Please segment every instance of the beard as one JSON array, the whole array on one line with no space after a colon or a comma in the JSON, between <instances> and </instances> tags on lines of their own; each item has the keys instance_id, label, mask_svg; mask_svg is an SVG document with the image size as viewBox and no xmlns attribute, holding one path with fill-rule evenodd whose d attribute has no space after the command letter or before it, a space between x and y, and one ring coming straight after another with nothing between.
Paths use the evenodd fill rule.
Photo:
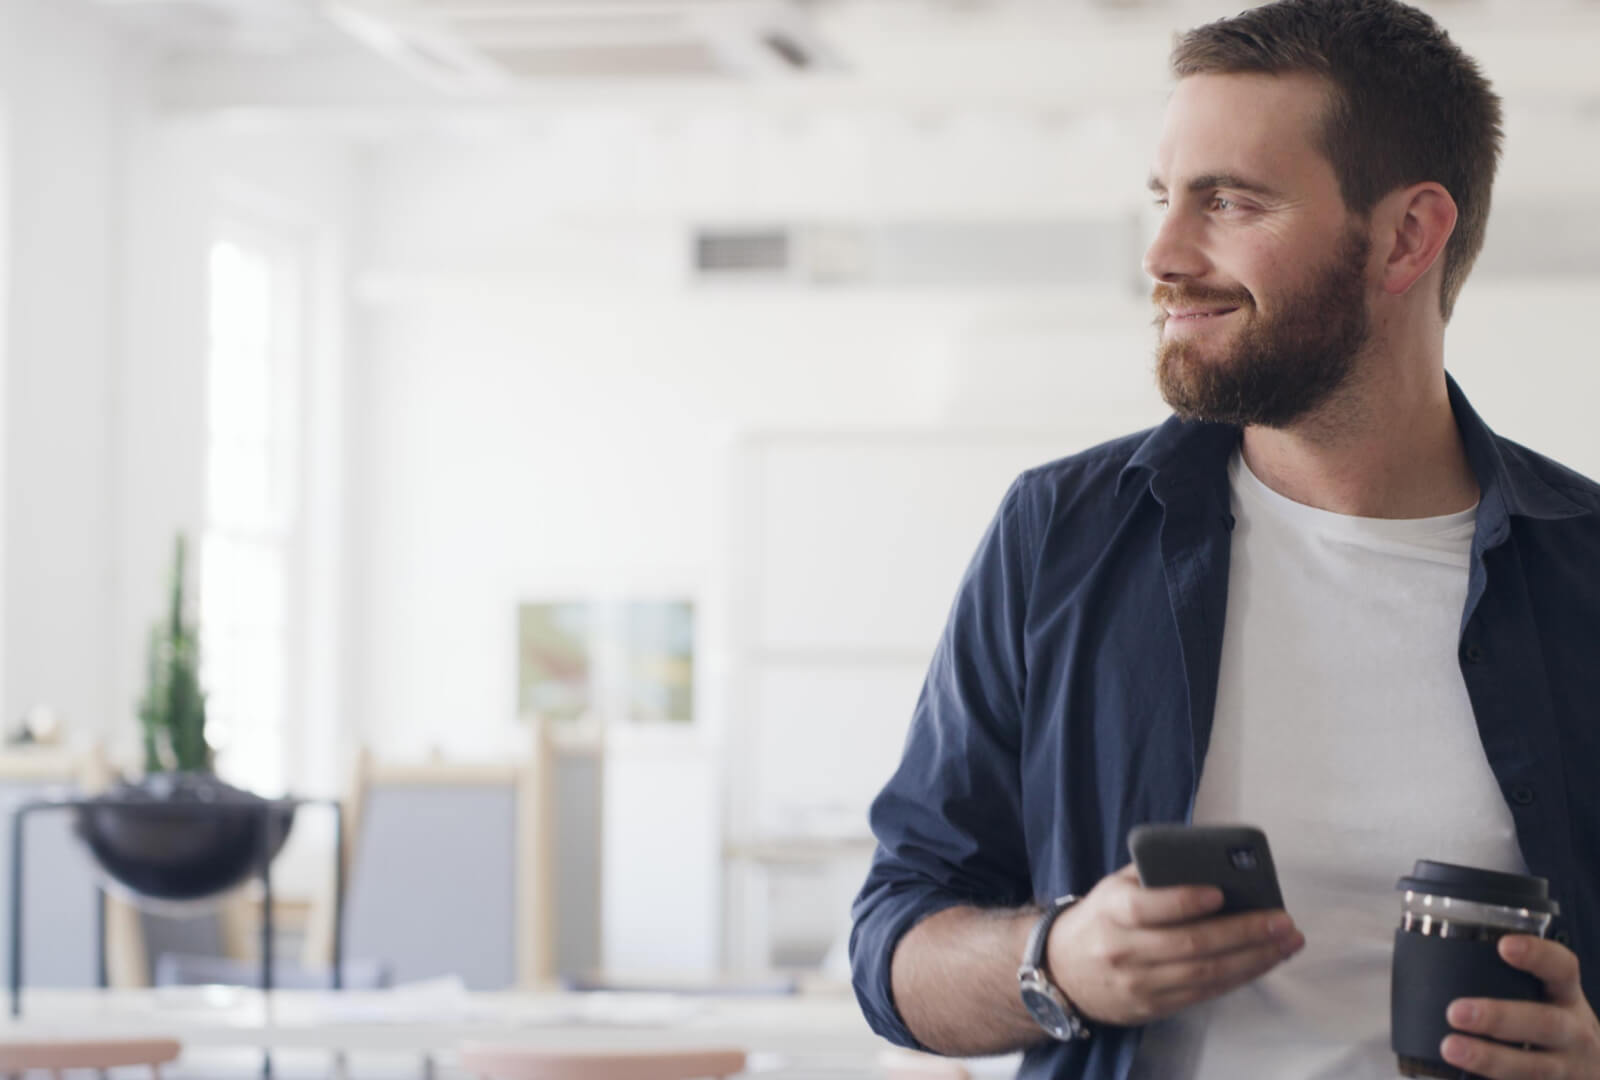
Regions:
<instances>
[{"instance_id":1,"label":"beard","mask_svg":"<svg viewBox=\"0 0 1600 1080\"><path fill-rule=\"evenodd\" d=\"M1351 378L1371 327L1365 294L1365 271L1370 245L1364 233L1352 227L1329 262L1303 290L1285 297L1277 315L1264 319L1257 314L1254 299L1247 290L1158 284L1152 292L1159 328L1166 316L1164 306L1224 305L1237 307L1246 323L1232 341L1212 344L1225 354L1206 358L1203 343L1178 339L1157 344L1157 378L1164 399L1181 418L1237 425L1285 428L1322 406Z\"/></svg>"}]
</instances>

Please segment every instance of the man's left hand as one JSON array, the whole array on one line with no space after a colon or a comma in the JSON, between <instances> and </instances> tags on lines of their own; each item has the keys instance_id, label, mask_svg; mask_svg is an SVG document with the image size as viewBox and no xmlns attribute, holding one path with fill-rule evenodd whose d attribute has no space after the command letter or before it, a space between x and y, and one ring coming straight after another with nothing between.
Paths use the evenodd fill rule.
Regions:
<instances>
[{"instance_id":1,"label":"man's left hand","mask_svg":"<svg viewBox=\"0 0 1600 1080\"><path fill-rule=\"evenodd\" d=\"M1456 1033L1443 1040L1442 1053L1447 1062L1493 1080L1600 1080L1600 1021L1583 995L1578 957L1557 942L1523 935L1507 935L1499 941L1499 954L1506 962L1543 980L1548 1000L1540 1003L1464 998L1451 1002L1446 1018L1458 1032L1469 1032L1516 1045L1504 1046ZM1531 1050L1518 1048L1529 1043Z\"/></svg>"}]
</instances>

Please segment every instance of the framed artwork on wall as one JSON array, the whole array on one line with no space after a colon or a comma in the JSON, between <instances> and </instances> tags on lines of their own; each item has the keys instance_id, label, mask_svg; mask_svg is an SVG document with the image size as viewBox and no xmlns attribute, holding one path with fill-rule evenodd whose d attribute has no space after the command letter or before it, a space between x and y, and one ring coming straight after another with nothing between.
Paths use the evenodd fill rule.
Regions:
<instances>
[{"instance_id":1,"label":"framed artwork on wall","mask_svg":"<svg viewBox=\"0 0 1600 1080\"><path fill-rule=\"evenodd\" d=\"M684 600L629 601L625 612L626 688L626 720L635 724L689 725L694 719L694 605Z\"/></svg>"},{"instance_id":2,"label":"framed artwork on wall","mask_svg":"<svg viewBox=\"0 0 1600 1080\"><path fill-rule=\"evenodd\" d=\"M521 603L518 609L518 709L524 719L560 727L629 725L644 727L689 727L695 721L695 603L689 599L652 597L593 600L564 599Z\"/></svg>"},{"instance_id":3,"label":"framed artwork on wall","mask_svg":"<svg viewBox=\"0 0 1600 1080\"><path fill-rule=\"evenodd\" d=\"M538 718L557 724L577 724L593 715L595 706L595 660L592 641L593 619L589 604L575 602L525 603L518 608L518 693L519 715Z\"/></svg>"}]
</instances>

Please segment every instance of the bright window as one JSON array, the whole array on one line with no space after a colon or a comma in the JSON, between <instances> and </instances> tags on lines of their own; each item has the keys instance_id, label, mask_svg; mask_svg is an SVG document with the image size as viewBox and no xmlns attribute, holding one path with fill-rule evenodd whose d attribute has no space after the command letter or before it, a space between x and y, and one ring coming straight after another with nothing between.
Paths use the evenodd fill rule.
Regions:
<instances>
[{"instance_id":1,"label":"bright window","mask_svg":"<svg viewBox=\"0 0 1600 1080\"><path fill-rule=\"evenodd\" d=\"M216 749L218 773L231 782L268 796L284 794L288 741L287 703L292 700L290 650L297 503L295 485L299 423L296 390L300 345L301 264L293 247L239 226L222 230L209 253L210 319L207 408L207 513L200 568L200 619L203 681L208 695L208 737Z\"/></svg>"}]
</instances>

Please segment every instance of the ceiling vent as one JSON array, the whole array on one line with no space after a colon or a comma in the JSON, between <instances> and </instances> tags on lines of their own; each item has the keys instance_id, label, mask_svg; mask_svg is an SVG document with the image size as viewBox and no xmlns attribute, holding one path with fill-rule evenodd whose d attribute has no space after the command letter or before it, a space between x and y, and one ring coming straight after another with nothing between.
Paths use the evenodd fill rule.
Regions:
<instances>
[{"instance_id":1,"label":"ceiling vent","mask_svg":"<svg viewBox=\"0 0 1600 1080\"><path fill-rule=\"evenodd\" d=\"M786 277L791 270L790 233L784 229L721 229L700 231L694 235L694 268L697 275L706 277L755 275L772 278Z\"/></svg>"},{"instance_id":2,"label":"ceiling vent","mask_svg":"<svg viewBox=\"0 0 1600 1080\"><path fill-rule=\"evenodd\" d=\"M778 0L653 0L649 3L589 0L579 3L538 0L492 3L463 0L333 0L326 9L330 18L360 41L404 69L442 88L463 92L509 90L557 80L795 77L840 67L799 5Z\"/></svg>"}]
</instances>

